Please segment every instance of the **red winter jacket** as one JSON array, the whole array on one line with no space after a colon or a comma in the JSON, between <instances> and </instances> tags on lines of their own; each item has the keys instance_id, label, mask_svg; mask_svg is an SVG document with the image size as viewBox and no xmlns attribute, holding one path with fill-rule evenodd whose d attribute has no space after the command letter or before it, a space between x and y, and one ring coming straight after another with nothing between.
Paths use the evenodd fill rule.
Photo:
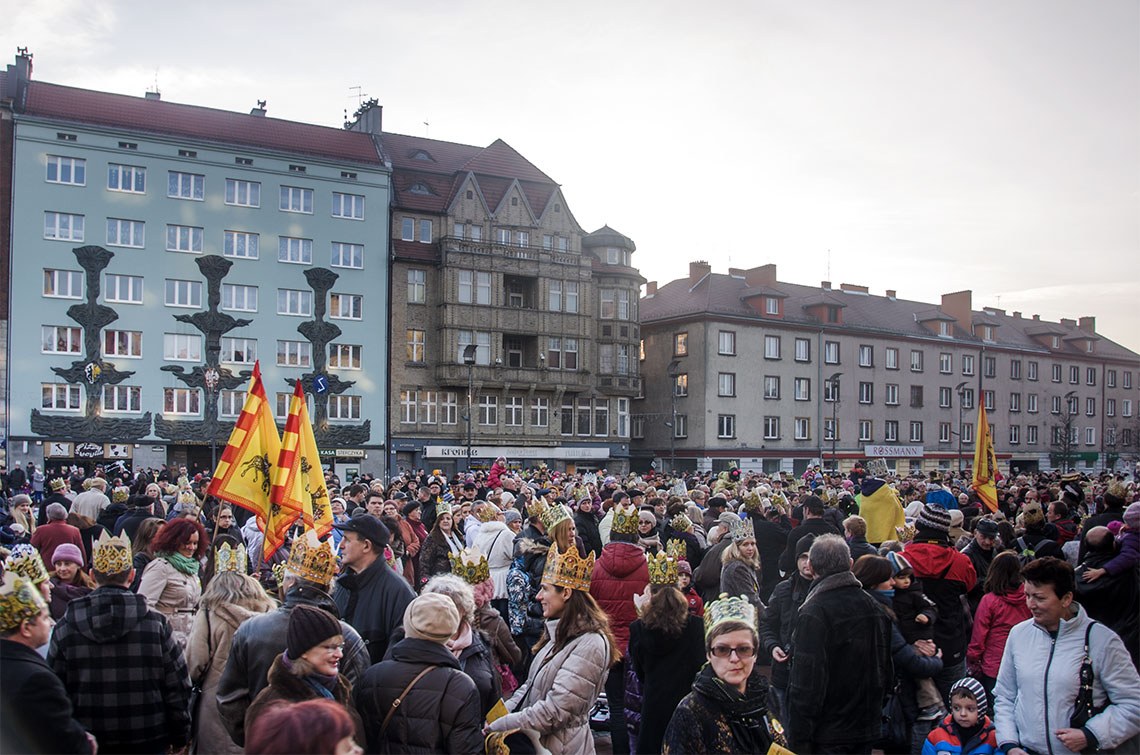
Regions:
<instances>
[{"instance_id":1,"label":"red winter jacket","mask_svg":"<svg viewBox=\"0 0 1140 755\"><path fill-rule=\"evenodd\" d=\"M965 612L960 598L975 587L977 579L973 565L969 557L953 549L948 543L929 541L914 541L905 546L904 555L913 567L915 577L921 579L923 591L937 606L938 616L934 626L934 641L943 652L943 666L953 665L963 661L969 637Z\"/></svg>"},{"instance_id":2,"label":"red winter jacket","mask_svg":"<svg viewBox=\"0 0 1140 755\"><path fill-rule=\"evenodd\" d=\"M621 542L611 542L604 547L593 568L590 594L609 617L611 628L622 654L626 653L629 640L629 625L638 618L632 597L643 592L649 581L647 562L644 551L637 545Z\"/></svg>"},{"instance_id":3,"label":"red winter jacket","mask_svg":"<svg viewBox=\"0 0 1140 755\"><path fill-rule=\"evenodd\" d=\"M1024 585L1020 585L1005 594L988 593L984 595L975 614L971 639L967 651L967 660L969 668L979 668L984 675L996 678L1000 665L1007 638L1012 627L1031 617L1025 598Z\"/></svg>"}]
</instances>

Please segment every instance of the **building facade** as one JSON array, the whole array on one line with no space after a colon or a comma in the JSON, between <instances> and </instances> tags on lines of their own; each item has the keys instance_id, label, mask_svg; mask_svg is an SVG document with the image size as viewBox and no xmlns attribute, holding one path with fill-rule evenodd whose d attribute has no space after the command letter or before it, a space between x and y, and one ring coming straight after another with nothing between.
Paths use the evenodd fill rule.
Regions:
<instances>
[{"instance_id":1,"label":"building facade","mask_svg":"<svg viewBox=\"0 0 1140 755\"><path fill-rule=\"evenodd\" d=\"M631 403L641 388L637 358L639 290L644 281L633 264L634 242L606 226L587 235L573 216L558 184L503 141L480 147L382 132L379 107L368 105L351 128L378 134L393 173L391 233L392 265L390 464L392 469L438 468L449 472L467 467L486 468L500 455L518 465L548 464L552 469L628 469Z\"/></svg>"},{"instance_id":2,"label":"building facade","mask_svg":"<svg viewBox=\"0 0 1140 755\"><path fill-rule=\"evenodd\" d=\"M1140 356L1097 334L1092 316L1053 323L993 308L974 310L970 290L946 294L938 304L899 299L894 290L873 296L865 286L824 282L818 288L778 281L775 264L717 275L706 262L693 262L688 276L659 287L650 282L641 304L645 397L635 402L633 429L636 465L720 471L735 463L745 469L799 472L816 463L845 470L866 459L885 458L894 469L926 471L972 467L979 401L985 404L1000 465L1008 471L1065 468L1097 470L1135 460L1140 449Z\"/></svg>"},{"instance_id":3,"label":"building facade","mask_svg":"<svg viewBox=\"0 0 1140 755\"><path fill-rule=\"evenodd\" d=\"M48 465L121 461L129 465L186 464L193 469L210 469L240 411L254 361L258 361L279 421L285 418L293 381L300 380L310 397L318 445L339 471L385 471L387 355L387 252L390 173L370 135L269 118L262 102L248 114L166 102L156 93L131 97L32 81L30 56L23 55L0 80L6 111L13 125L10 329L6 383L11 410L7 426L9 461L29 460Z\"/></svg>"}]
</instances>

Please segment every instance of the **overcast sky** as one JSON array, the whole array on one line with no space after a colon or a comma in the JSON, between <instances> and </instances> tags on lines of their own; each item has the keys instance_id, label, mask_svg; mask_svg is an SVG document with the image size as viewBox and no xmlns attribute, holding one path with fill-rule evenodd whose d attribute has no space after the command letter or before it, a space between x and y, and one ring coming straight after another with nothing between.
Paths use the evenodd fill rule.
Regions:
<instances>
[{"instance_id":1,"label":"overcast sky","mask_svg":"<svg viewBox=\"0 0 1140 755\"><path fill-rule=\"evenodd\" d=\"M578 0L572 3L458 0L219 2L55 0L7 5L0 48L9 63L17 45L30 47L38 80L138 95L157 84L166 100L245 111L264 98L270 115L339 127L363 94L383 104L385 129L484 146L501 137L562 185L572 210L587 232L607 223L636 240L642 274L663 283L686 274L689 260L708 259L716 272L776 262L780 280L811 285L825 279L899 290L899 297L937 302L942 293L971 288L975 309L990 305L1052 320L1095 314L1101 334L1140 352L1140 3L1135 0L941 0L800 0L676 1Z\"/></svg>"}]
</instances>

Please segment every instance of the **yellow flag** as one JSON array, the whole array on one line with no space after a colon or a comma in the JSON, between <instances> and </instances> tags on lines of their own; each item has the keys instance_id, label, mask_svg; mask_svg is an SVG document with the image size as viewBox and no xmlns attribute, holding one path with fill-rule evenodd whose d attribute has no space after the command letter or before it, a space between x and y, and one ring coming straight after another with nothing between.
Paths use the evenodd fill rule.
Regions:
<instances>
[{"instance_id":1,"label":"yellow flag","mask_svg":"<svg viewBox=\"0 0 1140 755\"><path fill-rule=\"evenodd\" d=\"M306 527L314 529L319 537L323 538L331 532L333 525L332 512L312 423L308 411L306 402L302 401L300 409L300 466L304 482L306 508L302 510Z\"/></svg>"},{"instance_id":2,"label":"yellow flag","mask_svg":"<svg viewBox=\"0 0 1140 755\"><path fill-rule=\"evenodd\" d=\"M279 508L280 514L274 523L274 538L283 540L287 529L307 510L303 475L301 469L300 440L299 426L301 419L301 411L305 402L301 382L296 380L285 425L271 489L271 502Z\"/></svg>"},{"instance_id":3,"label":"yellow flag","mask_svg":"<svg viewBox=\"0 0 1140 755\"><path fill-rule=\"evenodd\" d=\"M1001 478L997 468L996 457L984 402L980 402L976 437L972 484L979 497L991 512L996 512L998 508L996 489L996 480Z\"/></svg>"}]
</instances>

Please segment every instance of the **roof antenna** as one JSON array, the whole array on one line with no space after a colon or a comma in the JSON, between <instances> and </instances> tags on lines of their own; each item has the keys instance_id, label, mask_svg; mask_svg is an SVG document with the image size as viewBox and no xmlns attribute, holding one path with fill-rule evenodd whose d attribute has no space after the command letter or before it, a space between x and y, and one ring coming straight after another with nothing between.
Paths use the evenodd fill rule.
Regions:
<instances>
[{"instance_id":1,"label":"roof antenna","mask_svg":"<svg viewBox=\"0 0 1140 755\"><path fill-rule=\"evenodd\" d=\"M160 93L158 82L158 74L160 68L156 67L154 77L153 92Z\"/></svg>"},{"instance_id":2,"label":"roof antenna","mask_svg":"<svg viewBox=\"0 0 1140 755\"><path fill-rule=\"evenodd\" d=\"M830 247L827 251L827 279L831 281L831 252Z\"/></svg>"},{"instance_id":3,"label":"roof antenna","mask_svg":"<svg viewBox=\"0 0 1140 755\"><path fill-rule=\"evenodd\" d=\"M430 138L430 122L426 120L422 123L425 127L425 138Z\"/></svg>"},{"instance_id":4,"label":"roof antenna","mask_svg":"<svg viewBox=\"0 0 1140 755\"><path fill-rule=\"evenodd\" d=\"M358 108L360 107L363 101L363 97L362 86L357 85L349 87L350 91L355 89L358 102Z\"/></svg>"}]
</instances>

